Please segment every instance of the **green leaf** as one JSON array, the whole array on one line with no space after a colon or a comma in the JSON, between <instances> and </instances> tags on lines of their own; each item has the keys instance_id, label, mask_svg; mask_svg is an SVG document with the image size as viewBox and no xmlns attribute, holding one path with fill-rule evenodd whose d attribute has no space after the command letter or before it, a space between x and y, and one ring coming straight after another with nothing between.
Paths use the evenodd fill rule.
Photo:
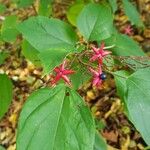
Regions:
<instances>
[{"instance_id":1,"label":"green leaf","mask_svg":"<svg viewBox=\"0 0 150 150\"><path fill-rule=\"evenodd\" d=\"M101 5L92 3L86 5L81 12L77 20L77 26L82 35L84 36L86 40L93 41L100 41L102 40L110 37L113 31L113 17L111 9L107 4L103 3Z\"/></svg>"},{"instance_id":2,"label":"green leaf","mask_svg":"<svg viewBox=\"0 0 150 150\"><path fill-rule=\"evenodd\" d=\"M49 50L39 53L39 58L41 62L43 67L44 67L44 73L47 74L52 71L55 67L62 63L63 59L67 56L66 55L70 53L71 52L65 49L49 49Z\"/></svg>"},{"instance_id":3,"label":"green leaf","mask_svg":"<svg viewBox=\"0 0 150 150\"><path fill-rule=\"evenodd\" d=\"M123 4L123 6L125 13L128 17L129 19L132 23L133 24L134 24L139 27L144 27L143 23L140 18L140 16L135 6L128 0L122 0Z\"/></svg>"},{"instance_id":4,"label":"green leaf","mask_svg":"<svg viewBox=\"0 0 150 150\"><path fill-rule=\"evenodd\" d=\"M105 41L107 45L114 45L114 48L111 49L113 53L113 54L123 56L145 56L145 54L138 44L137 42L136 42L132 39L126 35L121 34L117 33L110 38Z\"/></svg>"},{"instance_id":5,"label":"green leaf","mask_svg":"<svg viewBox=\"0 0 150 150\"><path fill-rule=\"evenodd\" d=\"M7 150L5 148L0 145L0 150Z\"/></svg>"},{"instance_id":6,"label":"green leaf","mask_svg":"<svg viewBox=\"0 0 150 150\"><path fill-rule=\"evenodd\" d=\"M53 18L50 19L46 17L39 16L37 17L32 17L22 23L18 26L18 30L22 33L25 39L35 48L39 51L41 52L45 50L47 50L51 48L72 49L74 49L75 43L76 45L76 39L77 41L76 35L72 28L67 24L64 22L57 19L53 19Z\"/></svg>"},{"instance_id":7,"label":"green leaf","mask_svg":"<svg viewBox=\"0 0 150 150\"><path fill-rule=\"evenodd\" d=\"M4 4L0 3L0 12L1 14L5 12L6 8L6 6Z\"/></svg>"},{"instance_id":8,"label":"green leaf","mask_svg":"<svg viewBox=\"0 0 150 150\"><path fill-rule=\"evenodd\" d=\"M127 106L131 120L137 129L141 134L147 144L150 145L150 128L149 130L150 124L149 118L150 116L150 71L148 67L147 69L143 69L139 70L131 75L127 80L126 83L127 84L126 99Z\"/></svg>"},{"instance_id":9,"label":"green leaf","mask_svg":"<svg viewBox=\"0 0 150 150\"><path fill-rule=\"evenodd\" d=\"M85 0L75 0L75 3L84 3Z\"/></svg>"},{"instance_id":10,"label":"green leaf","mask_svg":"<svg viewBox=\"0 0 150 150\"><path fill-rule=\"evenodd\" d=\"M70 7L67 13L67 18L70 23L75 26L76 26L77 22L77 18L84 6L84 3L76 3Z\"/></svg>"},{"instance_id":11,"label":"green leaf","mask_svg":"<svg viewBox=\"0 0 150 150\"><path fill-rule=\"evenodd\" d=\"M98 132L96 132L95 139L94 150L107 150L107 146L106 142Z\"/></svg>"},{"instance_id":12,"label":"green leaf","mask_svg":"<svg viewBox=\"0 0 150 150\"><path fill-rule=\"evenodd\" d=\"M130 117L127 106L126 101L125 93L126 93L127 88L126 81L128 78L130 74L130 73L124 70L119 70L121 71L117 71L113 73L114 77L115 77L115 81L117 89L117 93L120 97L124 105L124 110L127 116L130 118Z\"/></svg>"},{"instance_id":13,"label":"green leaf","mask_svg":"<svg viewBox=\"0 0 150 150\"><path fill-rule=\"evenodd\" d=\"M80 96L74 91L70 89L65 87L65 86L61 84L51 89L47 88L41 89L33 93L28 99L24 106L20 116L18 132L17 141L17 150L55 150L92 150L94 145L95 134L95 130L94 121L91 115L90 111L84 103Z\"/></svg>"},{"instance_id":14,"label":"green leaf","mask_svg":"<svg viewBox=\"0 0 150 150\"><path fill-rule=\"evenodd\" d=\"M25 40L23 40L22 47L22 54L34 64L38 66L42 65L41 64L41 63L38 56L39 54L39 52L33 47Z\"/></svg>"},{"instance_id":15,"label":"green leaf","mask_svg":"<svg viewBox=\"0 0 150 150\"><path fill-rule=\"evenodd\" d=\"M2 39L6 42L14 42L15 41L18 34L18 32L16 28L17 22L17 16L7 16L2 25L1 32Z\"/></svg>"},{"instance_id":16,"label":"green leaf","mask_svg":"<svg viewBox=\"0 0 150 150\"><path fill-rule=\"evenodd\" d=\"M74 65L73 63L73 68L72 66L73 70L77 71L72 75L71 74L71 78L70 76L72 82L73 88L77 90L77 89L87 81L88 81L88 78L89 80L91 76L90 75L89 73L88 75L86 68L85 68L82 66L75 63Z\"/></svg>"},{"instance_id":17,"label":"green leaf","mask_svg":"<svg viewBox=\"0 0 150 150\"><path fill-rule=\"evenodd\" d=\"M116 12L118 8L117 4L117 0L108 0L112 8L114 14Z\"/></svg>"},{"instance_id":18,"label":"green leaf","mask_svg":"<svg viewBox=\"0 0 150 150\"><path fill-rule=\"evenodd\" d=\"M0 35L0 44L3 42L2 39L1 33Z\"/></svg>"},{"instance_id":19,"label":"green leaf","mask_svg":"<svg viewBox=\"0 0 150 150\"><path fill-rule=\"evenodd\" d=\"M46 16L49 17L52 13L52 7L51 2L52 4L53 0L40 0L39 8L38 13L38 14L42 16Z\"/></svg>"},{"instance_id":20,"label":"green leaf","mask_svg":"<svg viewBox=\"0 0 150 150\"><path fill-rule=\"evenodd\" d=\"M18 7L27 7L33 4L34 0L17 0Z\"/></svg>"},{"instance_id":21,"label":"green leaf","mask_svg":"<svg viewBox=\"0 0 150 150\"><path fill-rule=\"evenodd\" d=\"M12 84L11 80L7 77L8 76L4 74L0 74L0 120L8 110L10 104L12 99Z\"/></svg>"},{"instance_id":22,"label":"green leaf","mask_svg":"<svg viewBox=\"0 0 150 150\"><path fill-rule=\"evenodd\" d=\"M0 64L1 66L4 62L7 57L8 59L9 54L6 52L0 52Z\"/></svg>"},{"instance_id":23,"label":"green leaf","mask_svg":"<svg viewBox=\"0 0 150 150\"><path fill-rule=\"evenodd\" d=\"M129 75L129 72L122 70L120 71L114 72L113 74L115 78L115 82L117 87L117 91L118 95L122 98L123 101L124 99L124 94L127 88L126 85L126 81Z\"/></svg>"},{"instance_id":24,"label":"green leaf","mask_svg":"<svg viewBox=\"0 0 150 150\"><path fill-rule=\"evenodd\" d=\"M95 125L97 130L101 130L105 128L106 126L106 125L103 120L98 120L100 119L95 118ZM94 115L95 111L94 109L96 108L92 107L92 110L91 110Z\"/></svg>"}]
</instances>

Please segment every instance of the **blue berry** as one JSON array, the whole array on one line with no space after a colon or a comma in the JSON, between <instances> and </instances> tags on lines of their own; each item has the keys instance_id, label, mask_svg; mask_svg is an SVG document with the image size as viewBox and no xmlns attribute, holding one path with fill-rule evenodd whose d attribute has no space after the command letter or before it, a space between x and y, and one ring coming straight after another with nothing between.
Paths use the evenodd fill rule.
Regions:
<instances>
[{"instance_id":1,"label":"blue berry","mask_svg":"<svg viewBox=\"0 0 150 150\"><path fill-rule=\"evenodd\" d=\"M105 73L101 73L103 74L100 74L100 78L101 80L105 80L107 77Z\"/></svg>"}]
</instances>

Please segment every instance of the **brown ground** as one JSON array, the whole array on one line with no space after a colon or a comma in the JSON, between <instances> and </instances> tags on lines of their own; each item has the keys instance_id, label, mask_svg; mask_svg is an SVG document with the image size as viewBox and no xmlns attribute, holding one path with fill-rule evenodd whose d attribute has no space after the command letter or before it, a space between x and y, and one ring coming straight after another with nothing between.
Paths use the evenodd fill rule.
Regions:
<instances>
[{"instance_id":1,"label":"brown ground","mask_svg":"<svg viewBox=\"0 0 150 150\"><path fill-rule=\"evenodd\" d=\"M79 91L90 107L92 112L97 119L98 124L98 129L102 129L102 134L107 141L110 150L120 149L125 150L133 150L144 149L146 145L139 134L129 120L128 120L123 112L123 109L121 101L116 93L116 89L113 78L108 76L108 80L105 81L103 87L97 89L93 89L90 82L84 85ZM19 39L13 44L4 43L0 44L0 49L9 51L11 55L7 60L3 66L0 66L0 73L3 72L7 73L12 80L14 87L14 94L12 103L10 108L8 112L5 116L0 122L0 145L3 145L8 150L16 150L15 140L16 142L16 130L19 113L21 109L23 104L32 91L39 88L43 84L46 79L41 79L41 69L38 69L21 55L20 43ZM142 18L146 26L146 28L143 32L138 30L139 29L134 28L134 34L133 38L139 42L140 42L145 52L150 53L150 0L137 0L137 5L142 16ZM35 14L33 7L25 9L16 9L16 6L12 5L9 0L0 0L2 2L6 4L8 9L5 15L16 14L22 19ZM122 30L128 22L127 18L120 9L116 14L115 21L118 29ZM67 3L59 4L61 3L55 3L55 16L60 18L64 18L65 12L65 8L67 7Z\"/></svg>"}]
</instances>

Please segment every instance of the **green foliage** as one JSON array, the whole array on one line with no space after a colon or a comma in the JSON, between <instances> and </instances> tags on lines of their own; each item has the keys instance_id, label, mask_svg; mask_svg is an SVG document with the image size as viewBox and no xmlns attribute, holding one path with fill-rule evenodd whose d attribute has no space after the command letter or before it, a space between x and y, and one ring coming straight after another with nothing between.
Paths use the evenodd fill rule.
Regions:
<instances>
[{"instance_id":1,"label":"green foliage","mask_svg":"<svg viewBox=\"0 0 150 150\"><path fill-rule=\"evenodd\" d=\"M0 145L0 150L5 150L5 148Z\"/></svg>"},{"instance_id":2,"label":"green foliage","mask_svg":"<svg viewBox=\"0 0 150 150\"><path fill-rule=\"evenodd\" d=\"M110 5L111 5L113 12L114 14L116 12L118 8L117 4L117 0L108 0Z\"/></svg>"},{"instance_id":3,"label":"green foliage","mask_svg":"<svg viewBox=\"0 0 150 150\"><path fill-rule=\"evenodd\" d=\"M78 18L77 22L77 26L80 32L82 33L86 40L91 41L100 41L110 37L113 31L113 16L111 10L111 9L107 4L103 3L101 5L92 3L86 5L81 12Z\"/></svg>"},{"instance_id":4,"label":"green foliage","mask_svg":"<svg viewBox=\"0 0 150 150\"><path fill-rule=\"evenodd\" d=\"M44 73L47 74L51 72L55 67L62 63L63 59L67 56L66 55L70 53L71 51L70 52L68 48L68 50L66 49L60 49L52 48L48 50L40 53L39 54L38 56L41 61L42 65L44 68Z\"/></svg>"},{"instance_id":5,"label":"green foliage","mask_svg":"<svg viewBox=\"0 0 150 150\"><path fill-rule=\"evenodd\" d=\"M74 91L68 88L63 85L58 85L57 87L50 89L47 88L41 89L31 95L24 106L20 116L19 126L17 140L17 150L32 150L36 149L37 150L46 149L53 150L51 149L64 150L92 150L94 145L95 135L95 130L94 121L89 110L85 105L82 100L80 96Z\"/></svg>"},{"instance_id":6,"label":"green foliage","mask_svg":"<svg viewBox=\"0 0 150 150\"><path fill-rule=\"evenodd\" d=\"M117 32L113 24L113 16L117 9L117 0L108 0L109 4L105 1L97 4L92 0L76 0L74 4L70 7L67 13L68 21L77 28L87 41L78 42L76 32L69 24L54 18L48 18L52 13L52 4L53 0L40 0L39 3L38 16L30 17L18 25L16 16L9 16L3 21L1 29L0 39L6 42L14 42L18 34L18 31L23 35L22 54L33 63L44 68L44 73L49 74L54 68L62 63L65 58L75 61L71 64L71 68L77 72L70 77L73 84L73 90L62 84L52 88L43 88L31 94L24 106L20 116L17 138L17 150L39 150L43 149L58 150L106 150L107 146L105 140L95 130L95 123L89 110L75 90L89 78L87 71L91 65L96 66L97 64L89 63L91 51L84 56L82 64L78 54L90 47L88 42L98 42L98 46L103 40L107 46L113 46L111 49L114 55L123 56L146 56L146 55L135 41L126 35L121 34ZM150 113L150 69L141 69L132 74L126 71L119 71L112 73L114 75L117 88L117 92L123 101L127 115L141 134L148 145L150 145L150 133L149 129L150 123L149 119ZM0 75L0 120L7 111L12 99L12 84L7 75ZM129 0L123 0L123 8L131 23L139 27L144 27L144 26L136 9ZM33 4L35 0L16 0L19 7L27 7ZM0 65L3 64L8 55L7 53L1 52L0 55ZM115 65L115 62L112 57L111 62L103 61L104 65L108 66L111 64ZM5 12L6 7L0 3L0 13ZM74 54L79 58L75 59L73 58ZM84 66L88 66L85 71ZM101 127L98 123L97 127ZM107 69L112 69L109 66Z\"/></svg>"},{"instance_id":7,"label":"green foliage","mask_svg":"<svg viewBox=\"0 0 150 150\"><path fill-rule=\"evenodd\" d=\"M18 7L27 7L31 5L32 5L35 0L16 0L16 1L18 5Z\"/></svg>"},{"instance_id":8,"label":"green foliage","mask_svg":"<svg viewBox=\"0 0 150 150\"><path fill-rule=\"evenodd\" d=\"M70 7L67 13L67 17L69 22L73 25L76 26L77 22L77 18L84 6L84 3L79 2L81 3L76 3Z\"/></svg>"},{"instance_id":9,"label":"green foliage","mask_svg":"<svg viewBox=\"0 0 150 150\"><path fill-rule=\"evenodd\" d=\"M18 32L16 28L17 22L17 16L7 16L2 25L1 32L1 38L6 42L14 42L15 41L18 34Z\"/></svg>"},{"instance_id":10,"label":"green foliage","mask_svg":"<svg viewBox=\"0 0 150 150\"><path fill-rule=\"evenodd\" d=\"M6 6L5 5L0 3L0 12L1 14L5 12L6 8Z\"/></svg>"},{"instance_id":11,"label":"green foliage","mask_svg":"<svg viewBox=\"0 0 150 150\"><path fill-rule=\"evenodd\" d=\"M52 7L51 2L52 4L53 0L40 0L39 11L38 9L38 14L42 16L47 16L47 17L51 15L52 11Z\"/></svg>"},{"instance_id":12,"label":"green foliage","mask_svg":"<svg viewBox=\"0 0 150 150\"><path fill-rule=\"evenodd\" d=\"M8 76L4 74L0 74L0 119L2 118L7 111L11 102L12 98L12 84L11 80L7 77Z\"/></svg>"},{"instance_id":13,"label":"green foliage","mask_svg":"<svg viewBox=\"0 0 150 150\"><path fill-rule=\"evenodd\" d=\"M126 82L127 86L127 90L125 94L126 98L126 102L130 117L131 117L131 120L137 129L138 130L139 130L142 136L147 144L150 145L150 129L149 131L150 123L149 119L150 113L150 75L150 71L148 67L147 69L143 69L139 70L131 75L127 80Z\"/></svg>"},{"instance_id":14,"label":"green foliage","mask_svg":"<svg viewBox=\"0 0 150 150\"><path fill-rule=\"evenodd\" d=\"M5 60L9 55L7 52L0 52L0 65L2 65L3 64Z\"/></svg>"},{"instance_id":15,"label":"green foliage","mask_svg":"<svg viewBox=\"0 0 150 150\"><path fill-rule=\"evenodd\" d=\"M64 22L57 19L53 19L53 18L50 19L46 17L39 16L37 17L32 17L22 23L18 25L18 29L23 35L26 40L35 48L39 51L41 52L45 50L47 50L51 48L70 49L74 49L74 47L76 43L77 38L75 33L71 27L67 24Z\"/></svg>"},{"instance_id":16,"label":"green foliage","mask_svg":"<svg viewBox=\"0 0 150 150\"><path fill-rule=\"evenodd\" d=\"M147 144L150 145L150 132L149 128L150 124L149 118L150 114L150 90L150 81L149 77L150 75L150 71L147 67L147 69L141 69L130 75L130 76L125 74L128 74L122 71L120 72L116 72L115 78L118 91L119 94L124 101L127 112L127 114L129 118L133 123L137 129L141 134Z\"/></svg>"},{"instance_id":17,"label":"green foliage","mask_svg":"<svg viewBox=\"0 0 150 150\"><path fill-rule=\"evenodd\" d=\"M117 33L110 38L105 41L108 45L114 45L114 49L113 47L112 50L113 54L123 56L145 56L145 54L138 44L137 42L136 42L132 39L126 35L121 34Z\"/></svg>"},{"instance_id":18,"label":"green foliage","mask_svg":"<svg viewBox=\"0 0 150 150\"><path fill-rule=\"evenodd\" d=\"M133 24L134 24L138 27L144 27L143 23L140 18L140 16L135 6L128 0L122 0L123 4L123 6L125 13L128 17L129 19L132 23Z\"/></svg>"},{"instance_id":19,"label":"green foliage","mask_svg":"<svg viewBox=\"0 0 150 150\"><path fill-rule=\"evenodd\" d=\"M76 70L75 74L71 75L71 78L74 90L75 89L77 89L87 81L88 81L89 78L90 80L90 74L88 74L86 69L82 66L80 65L75 64L73 65L77 67L73 68L75 70Z\"/></svg>"},{"instance_id":20,"label":"green foliage","mask_svg":"<svg viewBox=\"0 0 150 150\"><path fill-rule=\"evenodd\" d=\"M95 138L94 150L107 150L107 147L106 142L101 136L101 135L97 132L96 131Z\"/></svg>"},{"instance_id":21,"label":"green foliage","mask_svg":"<svg viewBox=\"0 0 150 150\"><path fill-rule=\"evenodd\" d=\"M30 43L25 40L23 40L22 45L22 54L34 64L38 66L42 65L41 64L41 63L38 56L39 54L39 53L35 48L30 45Z\"/></svg>"},{"instance_id":22,"label":"green foliage","mask_svg":"<svg viewBox=\"0 0 150 150\"><path fill-rule=\"evenodd\" d=\"M123 101L124 99L124 94L126 90L127 86L126 88L126 79L128 78L129 74L129 72L122 70L120 71L118 71L114 73L116 86L117 86L117 92L119 96L120 96Z\"/></svg>"},{"instance_id":23,"label":"green foliage","mask_svg":"<svg viewBox=\"0 0 150 150\"><path fill-rule=\"evenodd\" d=\"M128 117L129 119L130 117L126 103L126 99L125 95L127 88L126 81L130 74L130 73L124 70L120 70L122 71L118 71L113 74L115 78L115 81L117 89L117 93L120 97L124 105L124 110L126 114Z\"/></svg>"}]
</instances>

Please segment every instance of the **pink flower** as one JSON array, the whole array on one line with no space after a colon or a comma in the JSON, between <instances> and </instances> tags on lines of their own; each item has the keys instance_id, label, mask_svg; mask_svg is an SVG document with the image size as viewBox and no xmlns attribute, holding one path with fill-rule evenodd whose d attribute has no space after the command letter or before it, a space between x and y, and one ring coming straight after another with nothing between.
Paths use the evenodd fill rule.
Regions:
<instances>
[{"instance_id":1,"label":"pink flower","mask_svg":"<svg viewBox=\"0 0 150 150\"><path fill-rule=\"evenodd\" d=\"M132 29L131 25L127 25L129 26L126 26L124 30L124 34L128 35L132 35L133 27Z\"/></svg>"},{"instance_id":2,"label":"pink flower","mask_svg":"<svg viewBox=\"0 0 150 150\"><path fill-rule=\"evenodd\" d=\"M52 86L55 86L58 81L62 78L67 84L71 86L71 82L69 78L66 76L74 73L76 72L72 70L69 70L65 69L66 61L64 61L60 66L55 68L54 70L56 73L55 77L54 75L53 78L53 79L51 83L52 83Z\"/></svg>"},{"instance_id":3,"label":"pink flower","mask_svg":"<svg viewBox=\"0 0 150 150\"><path fill-rule=\"evenodd\" d=\"M90 60L90 61L94 61L98 60L99 64L101 65L103 61L103 58L107 55L111 54L111 52L109 51L104 50L105 45L103 42L100 47L101 48L92 47L92 49L94 52L95 53Z\"/></svg>"},{"instance_id":4,"label":"pink flower","mask_svg":"<svg viewBox=\"0 0 150 150\"><path fill-rule=\"evenodd\" d=\"M99 69L97 71L91 68L89 68L89 71L93 74L93 78L92 85L94 86L98 86L102 84L101 73L102 75L102 70L100 66L99 65Z\"/></svg>"}]
</instances>

